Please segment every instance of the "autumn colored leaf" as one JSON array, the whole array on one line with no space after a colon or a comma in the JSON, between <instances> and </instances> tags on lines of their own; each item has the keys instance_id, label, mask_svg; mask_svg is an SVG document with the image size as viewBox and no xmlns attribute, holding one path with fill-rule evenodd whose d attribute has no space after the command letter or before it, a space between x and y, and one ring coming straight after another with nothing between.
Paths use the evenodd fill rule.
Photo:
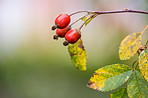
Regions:
<instances>
[{"instance_id":1,"label":"autumn colored leaf","mask_svg":"<svg viewBox=\"0 0 148 98\"><path fill-rule=\"evenodd\" d=\"M132 73L132 69L128 66L123 64L112 64L114 65L109 65L99 69L95 71L94 75L91 77L89 82L87 86L93 89L105 92L108 91L112 90L117 88L126 82L129 78Z\"/></svg>"},{"instance_id":2,"label":"autumn colored leaf","mask_svg":"<svg viewBox=\"0 0 148 98\"><path fill-rule=\"evenodd\" d=\"M148 51L144 50L145 51L142 51L139 57L139 68L142 74L147 81L148 81Z\"/></svg>"},{"instance_id":3,"label":"autumn colored leaf","mask_svg":"<svg viewBox=\"0 0 148 98\"><path fill-rule=\"evenodd\" d=\"M136 32L138 33L134 33L130 34L122 40L122 41L119 48L119 56L121 60L125 60L129 59L135 55L138 49L141 44L142 40L141 34L143 33L139 32Z\"/></svg>"},{"instance_id":4,"label":"autumn colored leaf","mask_svg":"<svg viewBox=\"0 0 148 98\"><path fill-rule=\"evenodd\" d=\"M70 54L71 58L72 61L76 68L77 68L81 71L86 71L86 64L87 60L86 62L87 56L86 51L85 51L82 40L80 39L74 44L69 44L68 46L68 50Z\"/></svg>"},{"instance_id":5,"label":"autumn colored leaf","mask_svg":"<svg viewBox=\"0 0 148 98\"><path fill-rule=\"evenodd\" d=\"M129 59L134 56L140 46L142 41L142 37L141 36L145 31L148 27L148 24L142 32L139 32L130 34L122 40L122 41L119 48L119 57L121 60L125 60Z\"/></svg>"},{"instance_id":6,"label":"autumn colored leaf","mask_svg":"<svg viewBox=\"0 0 148 98\"><path fill-rule=\"evenodd\" d=\"M133 72L128 82L127 88L128 96L131 98L148 98L148 82L143 78L141 73L137 71L133 71Z\"/></svg>"},{"instance_id":7,"label":"autumn colored leaf","mask_svg":"<svg viewBox=\"0 0 148 98\"><path fill-rule=\"evenodd\" d=\"M110 97L111 98L129 98L127 92L127 88L122 88L118 89L111 94Z\"/></svg>"},{"instance_id":8,"label":"autumn colored leaf","mask_svg":"<svg viewBox=\"0 0 148 98\"><path fill-rule=\"evenodd\" d=\"M83 21L85 21L90 17L89 14L84 15L81 19Z\"/></svg>"}]
</instances>

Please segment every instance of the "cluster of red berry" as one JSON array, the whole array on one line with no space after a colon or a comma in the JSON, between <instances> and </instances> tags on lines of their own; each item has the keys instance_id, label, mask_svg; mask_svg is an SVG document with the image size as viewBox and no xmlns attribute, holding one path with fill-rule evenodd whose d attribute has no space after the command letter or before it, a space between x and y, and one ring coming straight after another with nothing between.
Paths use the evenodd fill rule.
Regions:
<instances>
[{"instance_id":1,"label":"cluster of red berry","mask_svg":"<svg viewBox=\"0 0 148 98\"><path fill-rule=\"evenodd\" d=\"M70 21L71 21L70 16L71 15L65 14L60 14L55 20L55 24L52 28L52 30L55 30L56 28L56 35L53 36L53 39L58 40L58 37L63 38L65 37L66 42L65 40L63 43L63 45L66 46L70 43L73 44L77 42L80 38L81 37L81 33L80 30L76 29L71 29L71 25L69 25Z\"/></svg>"}]
</instances>

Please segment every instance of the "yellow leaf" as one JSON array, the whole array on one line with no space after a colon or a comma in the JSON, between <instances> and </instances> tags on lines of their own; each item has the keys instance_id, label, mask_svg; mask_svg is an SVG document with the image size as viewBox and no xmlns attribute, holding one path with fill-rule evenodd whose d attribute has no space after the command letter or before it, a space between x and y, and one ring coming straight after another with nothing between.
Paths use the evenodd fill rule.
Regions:
<instances>
[{"instance_id":1,"label":"yellow leaf","mask_svg":"<svg viewBox=\"0 0 148 98\"><path fill-rule=\"evenodd\" d=\"M119 48L119 56L121 60L125 60L129 59L134 56L134 55L137 51L139 47L141 44L142 39L141 34L143 33L140 32L136 32L138 33L133 33L124 38L124 40L122 40L122 41Z\"/></svg>"},{"instance_id":2,"label":"yellow leaf","mask_svg":"<svg viewBox=\"0 0 148 98\"><path fill-rule=\"evenodd\" d=\"M69 44L68 46L68 50L70 54L71 58L72 61L76 68L77 68L81 71L86 71L86 63L87 55L85 50L81 39L80 39L74 44Z\"/></svg>"},{"instance_id":3,"label":"yellow leaf","mask_svg":"<svg viewBox=\"0 0 148 98\"><path fill-rule=\"evenodd\" d=\"M142 51L139 57L139 68L142 74L147 81L148 81L148 51L144 50L145 51Z\"/></svg>"},{"instance_id":4,"label":"yellow leaf","mask_svg":"<svg viewBox=\"0 0 148 98\"><path fill-rule=\"evenodd\" d=\"M138 50L140 46L142 41L142 37L141 36L145 31L148 27L148 24L142 32L139 32L130 34L122 40L122 41L119 48L119 57L121 60L125 60L129 59L134 56L137 51Z\"/></svg>"},{"instance_id":5,"label":"yellow leaf","mask_svg":"<svg viewBox=\"0 0 148 98\"><path fill-rule=\"evenodd\" d=\"M99 69L95 71L94 75L91 77L89 82L87 86L93 89L105 92L108 91L112 90L117 88L127 81L132 73L132 71L130 67L126 65L122 64L112 64L114 65L109 65Z\"/></svg>"}]
</instances>

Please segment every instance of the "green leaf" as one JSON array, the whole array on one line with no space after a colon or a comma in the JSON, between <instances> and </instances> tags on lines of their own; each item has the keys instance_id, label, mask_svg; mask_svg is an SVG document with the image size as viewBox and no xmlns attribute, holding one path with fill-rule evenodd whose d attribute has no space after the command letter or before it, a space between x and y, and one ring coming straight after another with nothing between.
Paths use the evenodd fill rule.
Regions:
<instances>
[{"instance_id":1,"label":"green leaf","mask_svg":"<svg viewBox=\"0 0 148 98\"><path fill-rule=\"evenodd\" d=\"M147 81L148 81L148 51L144 50L145 51L142 51L139 57L139 68L142 74Z\"/></svg>"},{"instance_id":2,"label":"green leaf","mask_svg":"<svg viewBox=\"0 0 148 98\"><path fill-rule=\"evenodd\" d=\"M124 38L124 40L122 40L122 41L119 48L119 56L121 60L125 60L129 59L135 55L138 49L141 44L142 40L141 34L143 33L140 32L136 32L138 33L133 33Z\"/></svg>"},{"instance_id":3,"label":"green leaf","mask_svg":"<svg viewBox=\"0 0 148 98\"><path fill-rule=\"evenodd\" d=\"M132 74L130 79L129 80L127 88L128 96L131 98L148 98L148 82L143 78L141 73L137 71L133 71L133 74Z\"/></svg>"},{"instance_id":4,"label":"green leaf","mask_svg":"<svg viewBox=\"0 0 148 98\"><path fill-rule=\"evenodd\" d=\"M128 88L122 88L118 89L111 94L110 97L111 98L128 98L127 89Z\"/></svg>"},{"instance_id":5,"label":"green leaf","mask_svg":"<svg viewBox=\"0 0 148 98\"><path fill-rule=\"evenodd\" d=\"M96 90L103 91L109 91L117 88L127 81L132 73L132 69L128 66L123 64L112 64L114 65L109 65L99 69L96 71L95 72L93 76L91 77L89 82L87 86Z\"/></svg>"},{"instance_id":6,"label":"green leaf","mask_svg":"<svg viewBox=\"0 0 148 98\"><path fill-rule=\"evenodd\" d=\"M85 26L87 26L88 23L97 16L98 16L98 14L93 14L94 16L92 16L92 17L91 16L86 16L84 18L82 18L82 21L86 21ZM89 20L88 18L90 18ZM90 17L91 17L91 18ZM88 20L87 19L88 19ZM86 21L87 20L87 21Z\"/></svg>"},{"instance_id":7,"label":"green leaf","mask_svg":"<svg viewBox=\"0 0 148 98\"><path fill-rule=\"evenodd\" d=\"M76 68L80 70L81 71L86 71L86 64L87 60L86 62L87 56L86 51L85 51L82 40L80 39L74 44L69 44L68 46L68 50L70 54L71 58L71 59Z\"/></svg>"},{"instance_id":8,"label":"green leaf","mask_svg":"<svg viewBox=\"0 0 148 98\"><path fill-rule=\"evenodd\" d=\"M91 16L87 16L90 14L87 14L83 16L81 20L84 21L85 21Z\"/></svg>"}]
</instances>

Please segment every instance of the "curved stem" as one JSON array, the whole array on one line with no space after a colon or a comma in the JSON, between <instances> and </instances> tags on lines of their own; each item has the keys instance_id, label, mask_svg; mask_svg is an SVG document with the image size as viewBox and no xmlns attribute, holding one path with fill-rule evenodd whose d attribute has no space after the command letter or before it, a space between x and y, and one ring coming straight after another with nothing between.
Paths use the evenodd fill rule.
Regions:
<instances>
[{"instance_id":1,"label":"curved stem","mask_svg":"<svg viewBox=\"0 0 148 98\"><path fill-rule=\"evenodd\" d=\"M145 44L147 47L148 41L148 39Z\"/></svg>"},{"instance_id":2,"label":"curved stem","mask_svg":"<svg viewBox=\"0 0 148 98\"><path fill-rule=\"evenodd\" d=\"M132 65L132 66L135 71L135 63L140 59L138 59L134 61ZM137 65L136 64L136 66L137 66Z\"/></svg>"},{"instance_id":3,"label":"curved stem","mask_svg":"<svg viewBox=\"0 0 148 98\"><path fill-rule=\"evenodd\" d=\"M135 71L138 65L138 62L135 67Z\"/></svg>"},{"instance_id":4,"label":"curved stem","mask_svg":"<svg viewBox=\"0 0 148 98\"><path fill-rule=\"evenodd\" d=\"M88 13L87 15L85 15L82 17L76 20L76 21L69 25L70 27L77 22L85 17L89 15Z\"/></svg>"},{"instance_id":5,"label":"curved stem","mask_svg":"<svg viewBox=\"0 0 148 98\"><path fill-rule=\"evenodd\" d=\"M125 10L111 11L78 11L71 14L69 15L71 16L75 14L84 12L91 13L95 13L100 15L103 14L107 14L120 13L128 13L126 12L131 13L135 13L148 14L148 11L144 11L136 10L125 9Z\"/></svg>"},{"instance_id":6,"label":"curved stem","mask_svg":"<svg viewBox=\"0 0 148 98\"><path fill-rule=\"evenodd\" d=\"M148 27L148 24L143 31L140 33L143 34L145 32Z\"/></svg>"},{"instance_id":7,"label":"curved stem","mask_svg":"<svg viewBox=\"0 0 148 98\"><path fill-rule=\"evenodd\" d=\"M148 14L148 11L144 11L134 10L124 9L126 10L114 11L95 11L93 12L100 15L101 14L107 14L120 13L124 13L128 12L131 13L135 13Z\"/></svg>"},{"instance_id":8,"label":"curved stem","mask_svg":"<svg viewBox=\"0 0 148 98\"><path fill-rule=\"evenodd\" d=\"M80 31L81 29L89 19L95 16L97 14L94 14L92 15L87 19L85 21L79 28Z\"/></svg>"},{"instance_id":9,"label":"curved stem","mask_svg":"<svg viewBox=\"0 0 148 98\"><path fill-rule=\"evenodd\" d=\"M116 11L78 11L74 13L70 14L70 16L71 16L78 13L87 12L89 14L94 14L92 15L80 26L79 31L81 29L88 20L97 14L99 15L103 14L107 14L120 13L128 13L126 12L131 13L137 13L144 14L148 14L148 11L132 10L126 9L122 10ZM72 24L72 25L78 21L81 19L79 19L73 23ZM147 25L146 29L148 27Z\"/></svg>"},{"instance_id":10,"label":"curved stem","mask_svg":"<svg viewBox=\"0 0 148 98\"><path fill-rule=\"evenodd\" d=\"M79 11L75 12L69 15L70 16L80 13L84 12L91 13L90 11Z\"/></svg>"}]
</instances>

